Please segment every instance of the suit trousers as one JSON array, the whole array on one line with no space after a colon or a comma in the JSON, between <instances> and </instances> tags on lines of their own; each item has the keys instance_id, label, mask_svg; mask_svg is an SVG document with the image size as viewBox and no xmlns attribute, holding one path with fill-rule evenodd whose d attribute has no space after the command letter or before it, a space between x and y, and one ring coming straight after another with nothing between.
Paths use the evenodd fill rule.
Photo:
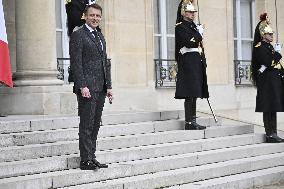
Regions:
<instances>
[{"instance_id":1,"label":"suit trousers","mask_svg":"<svg viewBox=\"0 0 284 189\"><path fill-rule=\"evenodd\" d=\"M98 133L100 126L101 118L104 105L106 96L106 92L93 92L95 93L91 93L91 98L86 98L82 97L81 93L77 93L78 107L78 113L80 118L79 129L79 146L81 161L85 161L92 160L96 158L95 154L96 150L96 142Z\"/></svg>"}]
</instances>

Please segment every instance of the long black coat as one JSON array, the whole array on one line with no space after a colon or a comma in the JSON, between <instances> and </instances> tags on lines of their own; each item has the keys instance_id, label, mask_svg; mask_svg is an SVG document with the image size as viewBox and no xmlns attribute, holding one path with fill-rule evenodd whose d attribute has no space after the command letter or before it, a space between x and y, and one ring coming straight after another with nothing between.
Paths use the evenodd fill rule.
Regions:
<instances>
[{"instance_id":1,"label":"long black coat","mask_svg":"<svg viewBox=\"0 0 284 189\"><path fill-rule=\"evenodd\" d=\"M85 22L86 21L82 18L84 10L86 7L88 3L88 0L66 0L66 4L65 7L67 15L67 22L68 30L68 34L70 37L75 27L78 26L78 27L83 25Z\"/></svg>"},{"instance_id":2,"label":"long black coat","mask_svg":"<svg viewBox=\"0 0 284 189\"><path fill-rule=\"evenodd\" d=\"M208 98L209 96L207 81L206 68L206 61L204 53L194 52L189 52L182 55L179 51L182 47L193 48L198 48L200 45L201 40L202 42L202 37L197 30L194 22L183 21L180 23L176 24L175 30L176 54L176 58L178 66L178 70L177 77L175 99L184 99L190 97Z\"/></svg>"},{"instance_id":3,"label":"long black coat","mask_svg":"<svg viewBox=\"0 0 284 189\"><path fill-rule=\"evenodd\" d=\"M273 46L269 43L262 41L254 47L253 51L253 55L252 64L254 64L257 70L262 66L260 65L264 65L268 68L262 73L257 73L256 79L257 90L256 103L256 107L255 112L284 112L284 79L283 73L284 71L282 65L280 69L276 69L275 66L278 63L282 56L277 52L275 52Z\"/></svg>"}]
</instances>

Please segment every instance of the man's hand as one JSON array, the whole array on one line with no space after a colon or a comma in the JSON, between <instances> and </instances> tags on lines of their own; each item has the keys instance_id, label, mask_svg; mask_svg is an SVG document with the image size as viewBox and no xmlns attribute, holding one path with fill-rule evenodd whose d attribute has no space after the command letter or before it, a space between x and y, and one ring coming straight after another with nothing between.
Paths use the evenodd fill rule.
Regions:
<instances>
[{"instance_id":1,"label":"man's hand","mask_svg":"<svg viewBox=\"0 0 284 189\"><path fill-rule=\"evenodd\" d=\"M91 98L91 95L89 90L88 87L83 87L85 88L81 88L81 92L82 96L87 98Z\"/></svg>"},{"instance_id":2,"label":"man's hand","mask_svg":"<svg viewBox=\"0 0 284 189\"><path fill-rule=\"evenodd\" d=\"M109 103L112 104L113 97L113 93L112 89L107 89L107 96L109 100Z\"/></svg>"}]
</instances>

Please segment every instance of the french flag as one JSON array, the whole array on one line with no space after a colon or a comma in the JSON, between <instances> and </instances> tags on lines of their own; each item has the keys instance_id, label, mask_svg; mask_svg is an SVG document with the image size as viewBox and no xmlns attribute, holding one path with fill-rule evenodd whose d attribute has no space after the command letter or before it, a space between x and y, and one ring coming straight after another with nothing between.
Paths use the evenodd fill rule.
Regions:
<instances>
[{"instance_id":1,"label":"french flag","mask_svg":"<svg viewBox=\"0 0 284 189\"><path fill-rule=\"evenodd\" d=\"M6 29L5 24L3 7L2 0L0 0L0 84L1 86L1 82L6 84L7 86L12 87L13 87L12 77L12 73L10 61L9 51L7 37Z\"/></svg>"}]
</instances>

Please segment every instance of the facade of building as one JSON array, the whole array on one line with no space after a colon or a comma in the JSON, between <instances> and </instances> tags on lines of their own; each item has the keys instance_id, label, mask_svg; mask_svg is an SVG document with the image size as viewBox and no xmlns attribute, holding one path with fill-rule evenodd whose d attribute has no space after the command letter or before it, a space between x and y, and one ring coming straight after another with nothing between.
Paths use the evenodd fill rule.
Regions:
<instances>
[{"instance_id":1,"label":"facade of building","mask_svg":"<svg viewBox=\"0 0 284 189\"><path fill-rule=\"evenodd\" d=\"M174 78L169 70L173 69L174 49L174 31L177 7L180 0L99 0L98 2L103 8L103 20L101 25L107 41L107 51L112 63L112 75L115 99L112 105L106 104L105 109L109 111L171 110L183 108L183 101L174 99ZM0 88L0 113L9 114L69 114L76 113L76 99L72 91L72 86L65 81L59 80L66 76L68 65L68 40L66 28L65 0L3 0L7 30L15 88ZM251 46L253 38L254 28L258 21L260 13L267 12L271 20L272 27L276 30L276 12L274 0L198 0L199 20L205 27L204 39L208 67L207 70L210 98L212 104L216 110L226 110L248 108L254 108L256 89L249 84L249 67L251 56ZM277 18L278 23L279 41L284 43L284 12L278 11ZM200 110L208 110L207 100L198 100ZM284 8L284 1L276 0L278 10ZM65 69L65 72L58 75L58 70Z\"/></svg>"}]
</instances>

